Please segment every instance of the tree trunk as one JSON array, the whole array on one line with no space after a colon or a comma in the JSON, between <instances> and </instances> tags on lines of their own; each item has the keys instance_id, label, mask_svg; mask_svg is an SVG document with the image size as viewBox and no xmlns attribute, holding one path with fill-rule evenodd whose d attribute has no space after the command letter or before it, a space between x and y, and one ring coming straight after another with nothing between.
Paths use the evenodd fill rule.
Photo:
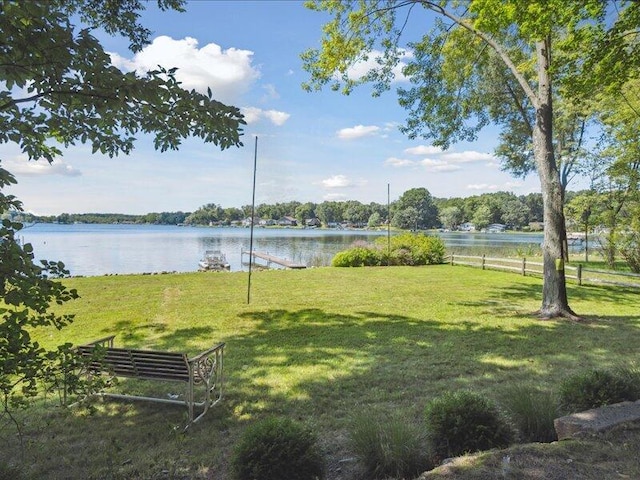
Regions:
<instances>
[{"instance_id":1,"label":"tree trunk","mask_svg":"<svg viewBox=\"0 0 640 480\"><path fill-rule=\"evenodd\" d=\"M551 81L549 76L550 54L550 40L538 42L536 46L538 61L538 103L536 107L536 120L533 133L533 150L541 184L544 212L543 274L544 278L542 304L538 313L541 317L548 318L562 316L574 319L578 318L568 305L564 267L566 234L563 207L563 195L559 172L554 155L552 131L553 110Z\"/></svg>"}]
</instances>

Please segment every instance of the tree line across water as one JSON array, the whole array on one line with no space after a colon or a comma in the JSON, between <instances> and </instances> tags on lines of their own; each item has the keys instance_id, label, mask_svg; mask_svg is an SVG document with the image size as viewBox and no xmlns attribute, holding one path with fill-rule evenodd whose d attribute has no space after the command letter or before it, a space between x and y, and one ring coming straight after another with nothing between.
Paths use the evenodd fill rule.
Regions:
<instances>
[{"instance_id":1,"label":"tree line across water","mask_svg":"<svg viewBox=\"0 0 640 480\"><path fill-rule=\"evenodd\" d=\"M303 226L311 219L317 219L324 226L347 224L357 227L374 227L385 225L389 217L393 227L414 230L436 228L456 229L466 223L472 223L477 230L481 230L492 224L502 224L513 230L541 229L543 217L542 195L538 192L518 196L510 192L498 192L466 197L434 198L426 188L415 188L406 191L399 198L388 205L372 202L366 204L356 200L338 201L326 201L319 203L294 201L271 204L263 203L255 207L256 219L279 221L284 218L295 219L297 225ZM72 223L111 224L117 223L171 225L233 225L251 217L251 205L226 208L214 203L209 203L192 212L154 212L141 215L114 213L63 213L58 215L42 216L21 212L18 221L68 224ZM569 227L583 231L584 210L581 206L587 193L569 191L566 195ZM603 211L598 212L593 208L591 225L602 224Z\"/></svg>"},{"instance_id":2,"label":"tree line across water","mask_svg":"<svg viewBox=\"0 0 640 480\"><path fill-rule=\"evenodd\" d=\"M541 194L535 193L520 196L507 192L490 193L462 198L433 198L426 188L415 188L406 191L396 200L387 205L374 202L364 203L355 200L339 201L325 201L320 203L292 201L272 204L263 203L256 206L255 211L256 219L279 221L284 218L294 219L298 225L304 225L309 219L317 219L324 227L336 224L347 224L358 227L374 227L386 224L388 217L394 227L408 229L448 228L453 229L466 222L471 222L481 229L492 223L502 223L514 229L522 229L535 222L542 222L543 207ZM214 203L209 203L192 212L156 212L139 215L112 213L66 213L48 216L38 216L22 212L19 221L68 224L73 223L108 224L117 223L175 225L231 225L251 217L251 205L226 208Z\"/></svg>"}]
</instances>

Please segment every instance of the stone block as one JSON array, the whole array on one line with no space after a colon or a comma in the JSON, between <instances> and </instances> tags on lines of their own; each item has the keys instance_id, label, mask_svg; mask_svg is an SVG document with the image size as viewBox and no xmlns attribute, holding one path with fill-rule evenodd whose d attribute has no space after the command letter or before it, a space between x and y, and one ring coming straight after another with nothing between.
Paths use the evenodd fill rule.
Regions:
<instances>
[{"instance_id":1,"label":"stone block","mask_svg":"<svg viewBox=\"0 0 640 480\"><path fill-rule=\"evenodd\" d=\"M633 402L623 402L581 412L554 419L554 425L559 440L561 440L584 434L591 434L605 431L619 424L634 421L640 419L640 400Z\"/></svg>"}]
</instances>

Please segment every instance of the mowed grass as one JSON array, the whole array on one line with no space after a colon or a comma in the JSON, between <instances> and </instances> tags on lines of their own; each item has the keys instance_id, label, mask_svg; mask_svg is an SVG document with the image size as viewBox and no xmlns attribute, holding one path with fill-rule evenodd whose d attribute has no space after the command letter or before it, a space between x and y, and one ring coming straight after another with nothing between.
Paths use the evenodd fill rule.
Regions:
<instances>
[{"instance_id":1,"label":"mowed grass","mask_svg":"<svg viewBox=\"0 0 640 480\"><path fill-rule=\"evenodd\" d=\"M186 418L186 409L143 402L134 403L107 401L69 409L58 408L52 398L41 399L22 416L22 447L9 423L2 425L0 460L21 465L31 478L230 478L228 467L232 447L247 424L270 415L285 415L308 424L318 433L328 462L328 479L340 477L341 460L353 457L346 438L351 419L365 411L377 416L397 414L421 423L426 401L448 390L473 389L497 399L503 386L514 383L532 383L553 392L565 376L589 367L611 367L635 361L640 337L639 292L617 288L568 286L572 309L586 318L579 323L562 320L542 321L531 315L541 304L541 278L455 266L441 266L344 269L321 268L298 271L262 271L252 273L251 303L247 304L247 273L224 273L114 276L66 279L65 284L78 290L82 298L57 309L77 316L73 324L61 330L43 330L33 333L48 348L66 342L81 344L114 333L117 346L182 351L195 354L220 341L225 342L225 399L185 434L180 433ZM182 392L179 384L124 380L116 387L159 395Z\"/></svg>"}]
</instances>

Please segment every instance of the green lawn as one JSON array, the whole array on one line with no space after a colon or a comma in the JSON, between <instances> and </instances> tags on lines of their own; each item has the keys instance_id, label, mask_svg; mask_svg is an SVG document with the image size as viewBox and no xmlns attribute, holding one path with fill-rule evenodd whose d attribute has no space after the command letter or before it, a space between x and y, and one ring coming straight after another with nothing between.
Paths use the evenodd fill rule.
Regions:
<instances>
[{"instance_id":1,"label":"green lawn","mask_svg":"<svg viewBox=\"0 0 640 480\"><path fill-rule=\"evenodd\" d=\"M177 427L184 424L186 409L147 403L96 402L89 408L62 409L51 399L40 401L23 416L23 449L19 448L9 424L2 424L0 460L19 461L34 478L227 478L228 456L245 424L268 415L287 415L312 425L319 434L328 460L329 478L337 478L337 461L353 456L346 441L347 426L355 414L367 411L382 417L396 411L419 422L426 402L443 391L470 388L497 398L502 386L512 382L531 382L553 391L564 376L586 367L623 365L636 358L640 335L639 293L618 288L568 286L571 307L586 320L576 324L565 320L541 321L530 315L541 303L541 279L457 266L442 266L351 269L321 268L298 271L265 271L252 274L251 304L247 305L247 273L225 273L118 276L67 279L64 283L78 290L82 298L59 309L77 315L74 323L61 331L38 331L35 336L50 348L62 342L82 343L116 333L116 345L197 353L220 341L225 341L225 399L184 436ZM181 388L167 383L122 381L118 388L133 388L161 393Z\"/></svg>"}]
</instances>

